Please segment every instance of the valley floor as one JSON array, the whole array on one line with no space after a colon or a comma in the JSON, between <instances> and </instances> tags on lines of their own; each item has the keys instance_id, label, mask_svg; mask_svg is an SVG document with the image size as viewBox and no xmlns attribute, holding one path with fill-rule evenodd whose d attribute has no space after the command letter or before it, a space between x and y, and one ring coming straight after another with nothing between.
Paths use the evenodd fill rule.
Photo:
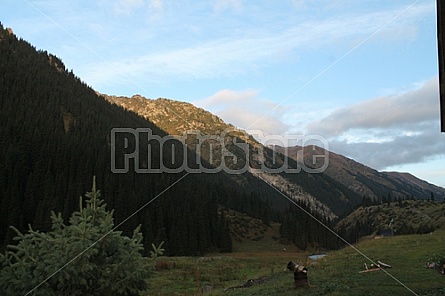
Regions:
<instances>
[{"instance_id":1,"label":"valley floor","mask_svg":"<svg viewBox=\"0 0 445 296\"><path fill-rule=\"evenodd\" d=\"M309 295L445 295L445 277L434 270L425 268L425 263L439 256L445 257L445 230L438 230L431 234L399 236L379 239L370 238L363 240L354 246L331 252L325 258L314 261L306 257L313 252L298 252L295 248L281 244L266 237L262 241L237 243L234 247L235 253L209 255L202 257L158 257L156 264L159 270L154 272L149 280L150 289L145 295ZM308 271L310 286L295 290L293 283L293 274L285 268L289 260L309 267ZM382 271L359 273L364 268L364 263L371 264L365 256L374 261L380 260L393 266L393 268ZM228 288L244 285L248 279L258 279L258 283L246 288Z\"/></svg>"}]
</instances>

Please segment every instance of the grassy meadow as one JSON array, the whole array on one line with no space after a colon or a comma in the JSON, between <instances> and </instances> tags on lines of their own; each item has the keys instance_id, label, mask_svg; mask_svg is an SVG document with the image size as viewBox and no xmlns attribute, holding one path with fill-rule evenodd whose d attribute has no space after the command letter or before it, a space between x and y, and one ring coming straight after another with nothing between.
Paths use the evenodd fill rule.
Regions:
<instances>
[{"instance_id":1,"label":"grassy meadow","mask_svg":"<svg viewBox=\"0 0 445 296\"><path fill-rule=\"evenodd\" d=\"M203 257L160 257L153 263L157 268L149 280L150 289L145 295L313 295L445 295L445 276L424 266L426 262L437 256L445 257L445 230L438 230L431 234L398 236L375 239L370 237L359 242L353 247L347 247L337 251L328 252L326 257L315 261L307 258L309 254L318 250L302 252L289 245L283 245L269 236L274 232L273 226L262 241L245 241L234 244L234 253L224 254L209 254ZM308 271L310 286L297 289L293 287L293 274L285 268L290 260L308 267ZM364 267L365 262L370 266L370 262L365 256L374 261L378 260L393 265L391 269L365 273L359 273ZM247 280L262 278L262 282L246 288L229 288L243 285Z\"/></svg>"}]
</instances>

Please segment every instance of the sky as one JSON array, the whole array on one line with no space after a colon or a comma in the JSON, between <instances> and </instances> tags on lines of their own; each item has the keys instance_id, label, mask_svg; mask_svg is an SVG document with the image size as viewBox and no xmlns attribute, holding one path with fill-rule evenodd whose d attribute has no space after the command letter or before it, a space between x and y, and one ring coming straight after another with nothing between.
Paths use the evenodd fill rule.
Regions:
<instances>
[{"instance_id":1,"label":"sky","mask_svg":"<svg viewBox=\"0 0 445 296\"><path fill-rule=\"evenodd\" d=\"M194 0L77 0L0 0L0 22L39 49L45 50L61 58L65 66L98 92L113 95L131 96L137 94L154 99L160 97L189 102L214 113L225 121L248 131L260 131L265 135L278 135L291 138L296 135L316 135L325 138L330 149L378 170L408 172L431 183L445 187L445 133L440 133L436 17L435 0L279 0Z\"/></svg>"}]
</instances>

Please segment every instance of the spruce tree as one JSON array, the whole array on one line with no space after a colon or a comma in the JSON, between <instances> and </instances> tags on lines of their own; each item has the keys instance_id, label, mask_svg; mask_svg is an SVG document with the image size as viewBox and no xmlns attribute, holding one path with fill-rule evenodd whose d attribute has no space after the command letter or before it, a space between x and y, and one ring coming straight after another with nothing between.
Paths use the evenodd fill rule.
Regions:
<instances>
[{"instance_id":1,"label":"spruce tree","mask_svg":"<svg viewBox=\"0 0 445 296\"><path fill-rule=\"evenodd\" d=\"M24 295L32 291L31 295L136 295L147 288L146 283L149 273L148 260L140 255L143 248L139 226L135 229L131 238L122 235L120 231L114 230L113 211L107 211L105 202L100 198L100 191L96 189L94 178L91 192L86 193L85 206L80 197L80 209L72 214L66 226L60 214L51 213L52 230L46 233L33 230L30 225L28 232L24 234L15 228L17 245L9 246L5 254L0 254L0 290L7 295Z\"/></svg>"}]
</instances>

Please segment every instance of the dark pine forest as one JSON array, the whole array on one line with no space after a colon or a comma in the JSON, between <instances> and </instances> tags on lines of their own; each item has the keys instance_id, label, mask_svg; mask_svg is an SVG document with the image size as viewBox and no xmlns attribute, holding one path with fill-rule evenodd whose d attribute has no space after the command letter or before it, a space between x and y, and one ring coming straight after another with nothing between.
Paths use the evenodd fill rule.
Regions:
<instances>
[{"instance_id":1,"label":"dark pine forest","mask_svg":"<svg viewBox=\"0 0 445 296\"><path fill-rule=\"evenodd\" d=\"M42 50L38 50L24 40L19 39L0 24L0 240L2 249L12 242L13 233L8 227L12 225L25 232L29 223L35 230L48 231L50 227L50 211L61 212L66 220L73 211L79 210L79 197L91 188L93 176L109 209L115 209L115 226L137 211L139 211L118 228L128 235L141 223L146 251L152 243L165 242L166 255L196 255L211 251L231 251L232 245L228 225L220 209L228 208L244 212L255 218L267 218L279 222L285 221L284 232L291 241L299 241L303 247L308 243L319 242L324 245L326 233L313 225L311 233L295 233L300 229L290 225L304 220L305 226L313 222L298 211L283 211L290 207L274 189L250 176L245 176L248 184L240 185L234 177L223 174L189 174L169 189L173 183L183 177L186 172L135 174L132 165L127 173L116 174L111 171L111 146L110 133L113 128L150 128L155 135L163 136L167 134L147 120L106 101L65 67L59 58ZM130 136L129 148L122 146L116 147L117 162L122 163L123 154L134 145ZM164 147L163 154L167 159L173 152ZM155 198L157 199L141 210L137 210ZM301 239L301 235L312 236Z\"/></svg>"}]
</instances>

